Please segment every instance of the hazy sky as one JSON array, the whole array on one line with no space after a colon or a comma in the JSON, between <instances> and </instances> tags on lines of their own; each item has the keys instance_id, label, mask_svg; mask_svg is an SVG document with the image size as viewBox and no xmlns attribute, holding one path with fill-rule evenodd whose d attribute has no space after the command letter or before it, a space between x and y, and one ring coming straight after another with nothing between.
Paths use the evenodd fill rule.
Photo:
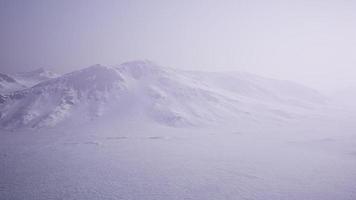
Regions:
<instances>
[{"instance_id":1,"label":"hazy sky","mask_svg":"<svg viewBox=\"0 0 356 200\"><path fill-rule=\"evenodd\" d=\"M36 1L0 0L0 72L11 72L43 67L59 72L64 72L97 63L106 64L116 64L135 59L150 59L160 64L177 68L205 70L242 70L278 78L296 80L315 86L324 85L328 86L345 84L349 82L356 82L356 0L303 0L287 1L262 0L258 1L220 0L213 1L205 0L159 0L155 1L145 0L140 1L130 0L126 1L114 0L81 0Z\"/></svg>"}]
</instances>

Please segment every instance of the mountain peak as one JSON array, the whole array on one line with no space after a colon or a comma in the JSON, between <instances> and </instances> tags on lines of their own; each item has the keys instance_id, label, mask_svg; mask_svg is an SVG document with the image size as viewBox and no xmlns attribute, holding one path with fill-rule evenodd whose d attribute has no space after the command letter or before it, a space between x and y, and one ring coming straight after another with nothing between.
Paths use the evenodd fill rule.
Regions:
<instances>
[{"instance_id":1,"label":"mountain peak","mask_svg":"<svg viewBox=\"0 0 356 200\"><path fill-rule=\"evenodd\" d=\"M103 65L97 64L95 64L83 69L72 72L65 75L63 77L74 76L77 78L92 79L99 79L99 78L103 79L103 82L106 78L106 81L111 78L116 79L120 79L120 78L116 72L116 69L112 67L108 67Z\"/></svg>"},{"instance_id":2,"label":"mountain peak","mask_svg":"<svg viewBox=\"0 0 356 200\"><path fill-rule=\"evenodd\" d=\"M113 68L99 64L95 64L93 65L92 65L83 69L76 71L75 72L77 73L87 71L85 72L93 71L94 74L97 71L106 71Z\"/></svg>"}]
</instances>

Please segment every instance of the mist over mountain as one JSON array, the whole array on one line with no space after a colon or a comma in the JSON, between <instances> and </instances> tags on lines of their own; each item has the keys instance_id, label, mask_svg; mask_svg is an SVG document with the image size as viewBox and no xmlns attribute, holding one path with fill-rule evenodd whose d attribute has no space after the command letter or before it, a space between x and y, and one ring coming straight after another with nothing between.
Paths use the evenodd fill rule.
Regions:
<instances>
[{"instance_id":1,"label":"mist over mountain","mask_svg":"<svg viewBox=\"0 0 356 200\"><path fill-rule=\"evenodd\" d=\"M86 68L59 76L42 69L30 72L16 74L15 78L23 84L27 83L28 87L2 96L0 106L1 112L0 121L1 127L14 128L54 126L62 122L88 121L108 116L114 121L130 118L149 121L170 126L197 126L210 123L220 123L237 119L255 121L262 121L267 119L280 120L287 120L308 113L315 107L325 103L325 98L315 90L292 82L271 79L241 72L206 72L178 70L158 65L150 61L142 61L138 60L115 66L94 65Z\"/></svg>"},{"instance_id":2,"label":"mist over mountain","mask_svg":"<svg viewBox=\"0 0 356 200\"><path fill-rule=\"evenodd\" d=\"M316 0L280 1L248 0L169 0L96 0L56 1L34 0L2 0L0 7L0 200L356 200L356 1Z\"/></svg>"}]
</instances>

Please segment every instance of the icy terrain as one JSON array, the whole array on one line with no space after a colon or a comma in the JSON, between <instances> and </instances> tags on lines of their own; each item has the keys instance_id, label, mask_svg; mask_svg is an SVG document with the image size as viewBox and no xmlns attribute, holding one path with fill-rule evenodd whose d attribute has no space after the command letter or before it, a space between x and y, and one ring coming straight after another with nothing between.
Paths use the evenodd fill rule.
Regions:
<instances>
[{"instance_id":1,"label":"icy terrain","mask_svg":"<svg viewBox=\"0 0 356 200\"><path fill-rule=\"evenodd\" d=\"M265 78L242 72L202 72L184 71L163 67L148 61L134 61L115 66L96 65L60 76L50 77L32 86L2 95L0 109L0 199L138 199L159 200L178 199L206 200L227 199L273 200L277 199L346 200L356 200L356 114L345 107L336 104L313 89L291 82Z\"/></svg>"}]
</instances>

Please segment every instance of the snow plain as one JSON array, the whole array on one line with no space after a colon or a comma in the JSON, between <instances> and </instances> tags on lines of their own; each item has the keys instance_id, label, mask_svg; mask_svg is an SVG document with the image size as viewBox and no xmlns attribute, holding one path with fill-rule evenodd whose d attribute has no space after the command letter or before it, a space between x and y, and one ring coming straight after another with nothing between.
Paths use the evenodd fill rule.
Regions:
<instances>
[{"instance_id":1,"label":"snow plain","mask_svg":"<svg viewBox=\"0 0 356 200\"><path fill-rule=\"evenodd\" d=\"M123 199L128 200L155 199L184 199L205 200L228 199L273 200L277 199L346 200L356 200L356 114L346 107L328 103L327 99L315 91L293 83L263 78L243 73L237 75L179 71L145 66L153 63L138 61L112 67L95 67L54 78L20 91L20 99L5 95L1 106L0 159L0 199ZM35 111L39 114L26 121L24 116ZM81 79L83 71L87 79Z\"/></svg>"}]
</instances>

